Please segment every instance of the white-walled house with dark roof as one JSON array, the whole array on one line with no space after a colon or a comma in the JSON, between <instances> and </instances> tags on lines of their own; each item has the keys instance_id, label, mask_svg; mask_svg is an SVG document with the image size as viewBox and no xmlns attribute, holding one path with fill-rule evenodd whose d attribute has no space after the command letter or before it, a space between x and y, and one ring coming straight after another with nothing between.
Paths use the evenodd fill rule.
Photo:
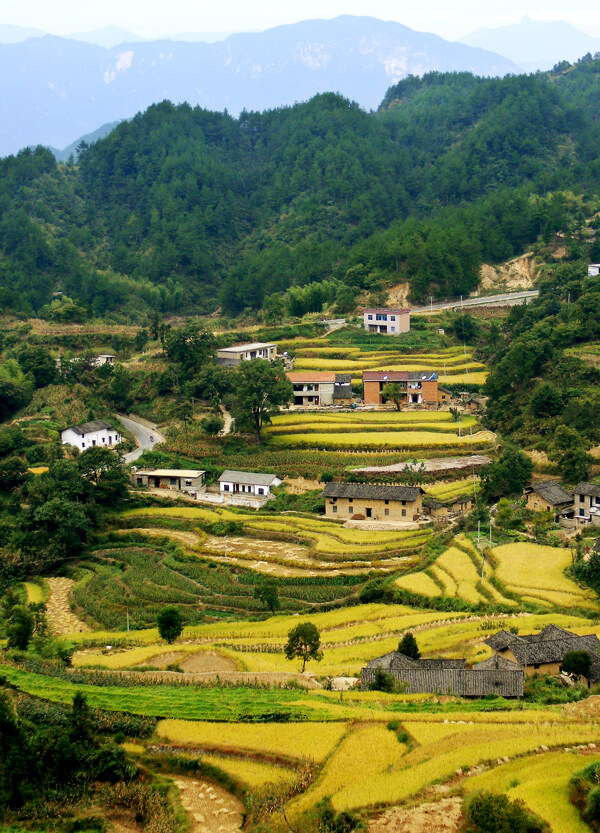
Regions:
<instances>
[{"instance_id":1,"label":"white-walled house with dark roof","mask_svg":"<svg viewBox=\"0 0 600 833\"><path fill-rule=\"evenodd\" d=\"M265 499L269 497L271 488L281 485L282 479L272 474L226 470L219 476L219 491L223 496L230 495L239 495L252 496Z\"/></svg>"},{"instance_id":2,"label":"white-walled house with dark roof","mask_svg":"<svg viewBox=\"0 0 600 833\"><path fill-rule=\"evenodd\" d=\"M61 432L61 441L63 445L67 444L76 447L81 451L96 446L112 447L119 444L122 439L119 432L105 420L97 420L77 425L69 426Z\"/></svg>"}]
</instances>

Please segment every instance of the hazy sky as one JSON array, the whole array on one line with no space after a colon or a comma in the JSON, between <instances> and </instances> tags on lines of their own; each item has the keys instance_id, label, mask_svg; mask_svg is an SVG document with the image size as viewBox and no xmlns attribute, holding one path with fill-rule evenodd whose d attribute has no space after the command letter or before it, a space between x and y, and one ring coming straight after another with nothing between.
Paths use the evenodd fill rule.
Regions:
<instances>
[{"instance_id":1,"label":"hazy sky","mask_svg":"<svg viewBox=\"0 0 600 833\"><path fill-rule=\"evenodd\" d=\"M596 0L483 0L409 0L289 0L285 3L280 0L220 0L121 0L15 0L0 0L0 23L34 27L59 35L117 25L145 37L151 37L180 32L241 31L260 30L281 24L312 18L331 18L342 14L367 15L400 22L417 30L433 32L449 39L455 39L483 26L494 27L516 22L525 14L537 20L566 20L588 33L600 35L600 3Z\"/></svg>"}]
</instances>

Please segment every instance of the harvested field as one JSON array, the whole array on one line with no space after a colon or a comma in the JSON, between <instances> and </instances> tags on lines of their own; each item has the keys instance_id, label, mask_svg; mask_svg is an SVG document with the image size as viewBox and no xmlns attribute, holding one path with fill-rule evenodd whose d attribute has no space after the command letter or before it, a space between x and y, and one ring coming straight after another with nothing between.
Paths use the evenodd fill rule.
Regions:
<instances>
[{"instance_id":1,"label":"harvested field","mask_svg":"<svg viewBox=\"0 0 600 833\"><path fill-rule=\"evenodd\" d=\"M81 632L85 632L90 630L87 624L78 618L70 609L70 595L75 582L71 579L55 577L46 579L50 589L50 594L46 603L46 615L50 631L57 636Z\"/></svg>"},{"instance_id":2,"label":"harvested field","mask_svg":"<svg viewBox=\"0 0 600 833\"><path fill-rule=\"evenodd\" d=\"M423 466L425 473L438 473L446 471L480 468L491 463L492 459L486 455L468 455L470 456L444 457L440 457L414 461ZM409 461L406 461L385 466L372 466L355 468L354 471L363 472L380 473L389 472L393 473L403 471Z\"/></svg>"}]
</instances>

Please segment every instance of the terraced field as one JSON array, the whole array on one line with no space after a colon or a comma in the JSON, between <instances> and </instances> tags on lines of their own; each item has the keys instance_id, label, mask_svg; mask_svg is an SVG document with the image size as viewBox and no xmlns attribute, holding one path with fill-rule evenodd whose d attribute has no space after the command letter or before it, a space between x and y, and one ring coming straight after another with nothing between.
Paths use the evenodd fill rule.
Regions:
<instances>
[{"instance_id":1,"label":"terraced field","mask_svg":"<svg viewBox=\"0 0 600 833\"><path fill-rule=\"evenodd\" d=\"M593 591L578 586L565 572L571 565L570 551L564 548L548 547L526 543L516 543L493 548L491 562L487 561L483 570L484 578L482 583L482 555L469 539L458 535L454 546L445 551L434 563L423 571L411 573L395 580L398 587L429 597L449 596L462 599L473 604L482 603L500 604L509 607L526 602L531 607L585 608L597 611L598 602Z\"/></svg>"},{"instance_id":2,"label":"terraced field","mask_svg":"<svg viewBox=\"0 0 600 833\"><path fill-rule=\"evenodd\" d=\"M441 449L480 449L493 443L495 434L481 429L473 416L468 415L461 418L460 423L456 422L449 412L435 411L358 411L333 414L297 412L279 415L262 431L270 445L286 448L307 448L329 450L339 449L362 450L422 450L435 449L436 453Z\"/></svg>"},{"instance_id":3,"label":"terraced field","mask_svg":"<svg viewBox=\"0 0 600 833\"><path fill-rule=\"evenodd\" d=\"M332 370L351 374L353 385L361 382L363 370L386 370L409 371L432 370L438 372L440 384L465 384L482 385L487 377L487 370L484 364L474 360L472 348L452 347L426 352L405 353L400 340L397 345L390 344L390 339L386 339L383 346L330 345L325 341L321 344L315 340L299 339L292 341L279 342L278 351L293 351L295 355L294 371L313 370Z\"/></svg>"}]
</instances>

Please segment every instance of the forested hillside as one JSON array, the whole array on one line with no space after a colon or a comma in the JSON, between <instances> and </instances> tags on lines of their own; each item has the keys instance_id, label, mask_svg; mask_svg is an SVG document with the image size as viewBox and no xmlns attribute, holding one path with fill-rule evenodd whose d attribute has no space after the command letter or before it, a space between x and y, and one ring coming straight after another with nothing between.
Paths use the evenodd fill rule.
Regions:
<instances>
[{"instance_id":1,"label":"forested hillside","mask_svg":"<svg viewBox=\"0 0 600 833\"><path fill-rule=\"evenodd\" d=\"M291 108L232 116L164 102L118 126L109 136L89 147L82 146L76 163L58 166L49 151L38 148L0 161L0 303L11 310L73 320L91 313L138 318L149 310L212 312L220 303L228 315L262 307L267 299L276 306L290 287L318 283L319 289L299 296L298 313L335 300L340 310L351 309L357 292L408 280L413 301L469 293L477 284L481 262L503 260L557 231L567 232L596 208L594 196L600 192L600 142L599 137L600 62L587 57L574 66L560 64L552 73L489 80L456 73L409 78L389 90L378 112L368 113L338 95L325 94Z\"/></svg>"}]
</instances>

